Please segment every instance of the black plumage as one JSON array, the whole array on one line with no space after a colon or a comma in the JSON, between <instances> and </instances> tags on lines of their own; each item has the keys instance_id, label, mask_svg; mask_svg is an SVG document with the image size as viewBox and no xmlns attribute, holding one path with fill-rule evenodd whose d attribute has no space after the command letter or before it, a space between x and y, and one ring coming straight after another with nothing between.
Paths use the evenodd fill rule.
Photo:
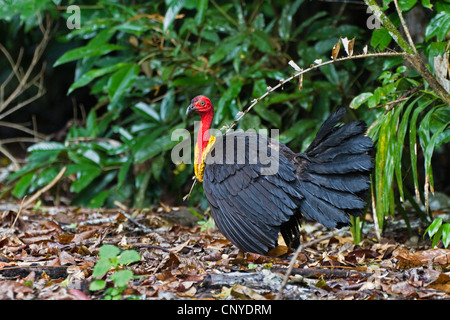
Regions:
<instances>
[{"instance_id":1,"label":"black plumage","mask_svg":"<svg viewBox=\"0 0 450 320\"><path fill-rule=\"evenodd\" d=\"M304 153L295 153L283 144L266 136L242 132L236 132L222 136L217 136L214 145L206 158L203 179L204 190L210 205L212 215L219 230L235 245L243 251L265 254L277 245L279 232L290 247L299 246L299 222L302 217L318 222L329 228L341 227L350 223L349 214L355 216L362 214L366 201L365 197L370 186L369 175L373 166L371 152L374 142L365 135L366 127L362 121L339 124L346 110L342 108L336 111L324 122L313 141ZM279 162L276 170L268 163L260 159L258 152L274 157Z\"/></svg>"}]
</instances>

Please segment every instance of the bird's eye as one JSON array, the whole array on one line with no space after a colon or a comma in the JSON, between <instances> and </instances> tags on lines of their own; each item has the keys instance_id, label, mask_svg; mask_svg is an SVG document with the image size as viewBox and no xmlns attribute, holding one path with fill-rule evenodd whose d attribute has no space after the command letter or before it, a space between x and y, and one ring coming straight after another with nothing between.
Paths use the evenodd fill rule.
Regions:
<instances>
[{"instance_id":1,"label":"bird's eye","mask_svg":"<svg viewBox=\"0 0 450 320\"><path fill-rule=\"evenodd\" d=\"M203 106L205 105L205 102L203 100L199 103Z\"/></svg>"}]
</instances>

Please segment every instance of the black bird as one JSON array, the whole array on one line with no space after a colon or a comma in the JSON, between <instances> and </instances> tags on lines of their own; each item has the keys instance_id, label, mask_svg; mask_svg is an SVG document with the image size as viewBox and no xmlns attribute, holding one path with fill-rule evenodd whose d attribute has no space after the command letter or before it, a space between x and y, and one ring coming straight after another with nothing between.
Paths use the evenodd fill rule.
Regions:
<instances>
[{"instance_id":1,"label":"black bird","mask_svg":"<svg viewBox=\"0 0 450 320\"><path fill-rule=\"evenodd\" d=\"M367 202L366 198L370 185L370 174L373 167L373 141L365 135L366 125L361 121L342 124L341 119L345 113L345 108L338 108L322 125L315 138L304 153L295 153L282 143L263 135L245 132L235 132L224 135L210 136L208 131L211 125L214 113L211 100L204 96L196 96L187 109L187 114L194 112L201 116L201 124L195 149L195 173L198 180L202 182L214 221L221 232L237 247L243 251L264 254L277 245L279 232L289 247L296 248L300 243L299 223L302 217L320 223L328 228L339 228L350 224L350 215L357 217L362 214Z\"/></svg>"}]
</instances>

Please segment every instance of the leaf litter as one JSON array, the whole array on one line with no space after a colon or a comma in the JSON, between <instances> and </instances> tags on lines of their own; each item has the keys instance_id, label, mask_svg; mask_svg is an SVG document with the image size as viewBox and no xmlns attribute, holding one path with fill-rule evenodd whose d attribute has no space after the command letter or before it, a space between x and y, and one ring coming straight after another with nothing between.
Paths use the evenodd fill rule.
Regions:
<instances>
[{"instance_id":1,"label":"leaf litter","mask_svg":"<svg viewBox=\"0 0 450 320\"><path fill-rule=\"evenodd\" d=\"M90 291L88 286L94 279L92 275L94 267L99 260L98 253L103 244L115 245L122 250L135 249L141 256L140 261L120 267L133 272L134 276L123 291L122 296L143 299L275 300L283 285L280 299L365 300L418 299L450 299L450 249L430 248L430 239L421 237L427 225L418 228L417 235L412 236L397 221L392 221L392 227L379 242L375 240L375 231L369 228L361 244L354 244L349 231L326 238L331 232L318 224L306 223L302 229L302 243L324 239L304 249L298 256L284 286L283 281L291 262L286 246L281 245L270 252L271 256L240 252L216 230L197 223L198 219L185 208L164 206L157 211L123 209L93 209L73 207L45 207L15 210L10 208L0 211L0 299L27 300L31 299L84 300L105 298L104 290ZM107 280L107 287L113 286L112 280ZM118 271L111 268L109 275Z\"/></svg>"}]
</instances>

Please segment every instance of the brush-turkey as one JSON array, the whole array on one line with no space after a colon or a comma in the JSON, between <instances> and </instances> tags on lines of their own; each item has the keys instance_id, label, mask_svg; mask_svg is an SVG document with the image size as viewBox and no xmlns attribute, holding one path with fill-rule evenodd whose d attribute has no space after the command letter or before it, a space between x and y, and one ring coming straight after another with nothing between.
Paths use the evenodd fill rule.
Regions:
<instances>
[{"instance_id":1,"label":"brush-turkey","mask_svg":"<svg viewBox=\"0 0 450 320\"><path fill-rule=\"evenodd\" d=\"M366 195L370 185L370 173L373 166L372 151L373 141L365 135L366 127L365 122L359 121L342 124L341 119L345 113L345 108L339 108L323 123L309 147L302 153L295 153L282 143L264 135L248 132L238 131L224 135L212 136L209 131L215 111L209 98L201 95L193 98L187 110L187 115L194 112L200 115L201 122L195 147L194 169L197 180L203 183L203 187L216 225L223 235L242 251L263 254L278 245L278 237L280 232L288 247L295 249L300 243L299 223L301 218L318 222L328 228L339 228L350 224L350 216L361 216L366 205Z\"/></svg>"}]
</instances>

